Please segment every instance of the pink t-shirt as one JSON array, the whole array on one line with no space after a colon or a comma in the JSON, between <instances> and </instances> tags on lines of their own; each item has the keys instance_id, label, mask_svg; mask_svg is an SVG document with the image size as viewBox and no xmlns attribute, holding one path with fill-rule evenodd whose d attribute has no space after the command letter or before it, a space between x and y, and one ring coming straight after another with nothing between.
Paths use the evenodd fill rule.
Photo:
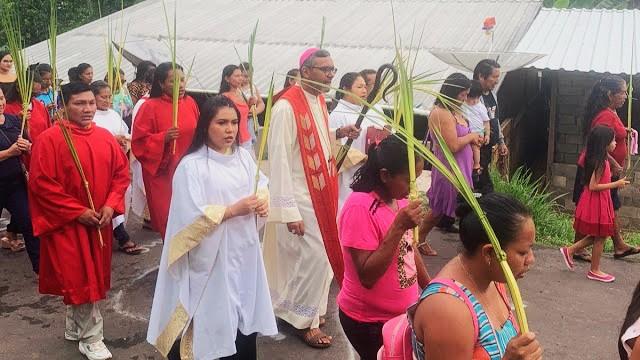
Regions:
<instances>
[{"instance_id":1,"label":"pink t-shirt","mask_svg":"<svg viewBox=\"0 0 640 360\"><path fill-rule=\"evenodd\" d=\"M351 318L361 322L383 322L403 313L418 300L419 290L414 254L412 243L412 231L407 231L403 236L395 256L387 270L378 280L371 289L366 289L361 283L355 266L351 258L349 248L372 251L376 250L384 239L396 216L396 212L379 200L374 192L369 193L355 192L349 196L344 205L339 220L339 234L343 252L344 266L344 278L342 286L337 298L337 302L340 309ZM408 205L408 200L398 200L398 207L402 208Z\"/></svg>"}]
</instances>

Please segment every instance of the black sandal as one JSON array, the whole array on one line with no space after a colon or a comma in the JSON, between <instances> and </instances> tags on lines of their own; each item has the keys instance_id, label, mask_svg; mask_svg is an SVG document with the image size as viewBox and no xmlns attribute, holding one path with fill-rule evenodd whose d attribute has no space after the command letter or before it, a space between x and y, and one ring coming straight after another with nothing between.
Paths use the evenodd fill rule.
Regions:
<instances>
[{"instance_id":1,"label":"black sandal","mask_svg":"<svg viewBox=\"0 0 640 360\"><path fill-rule=\"evenodd\" d=\"M630 248L623 252L619 254L614 253L613 257L615 258L613 259L621 259L628 256L633 255L640 254L640 248L630 247Z\"/></svg>"}]
</instances>

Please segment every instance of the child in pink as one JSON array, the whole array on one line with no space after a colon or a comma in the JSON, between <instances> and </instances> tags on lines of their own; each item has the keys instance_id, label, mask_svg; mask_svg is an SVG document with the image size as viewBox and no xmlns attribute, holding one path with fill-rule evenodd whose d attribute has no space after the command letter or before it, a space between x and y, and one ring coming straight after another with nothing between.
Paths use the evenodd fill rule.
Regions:
<instances>
[{"instance_id":1,"label":"child in pink","mask_svg":"<svg viewBox=\"0 0 640 360\"><path fill-rule=\"evenodd\" d=\"M418 300L420 289L428 284L429 278L421 257L415 248L411 230L423 222L424 214L420 201L409 202L406 198L409 190L407 153L406 146L395 137L388 137L378 145L370 149L366 163L356 172L352 186L354 192L347 198L339 218L339 233L344 262L344 279L337 299L340 321L347 337L362 360L375 360L377 351L382 346L382 327L385 322L403 313ZM417 176L422 171L423 161L417 161Z\"/></svg>"},{"instance_id":2,"label":"child in pink","mask_svg":"<svg viewBox=\"0 0 640 360\"><path fill-rule=\"evenodd\" d=\"M607 154L616 147L616 141L614 137L614 132L611 128L604 126L596 126L591 131L588 137L584 161L585 175L585 186L576 207L574 225L575 232L586 236L569 247L564 247L560 249L566 265L572 271L574 267L572 258L575 253L589 246L593 245L591 264L591 268L587 275L588 279L607 283L615 281L615 276L600 271L600 262L606 239L615 233L615 216L610 189L623 187L629 183L625 177L612 183L611 178L611 172Z\"/></svg>"}]
</instances>

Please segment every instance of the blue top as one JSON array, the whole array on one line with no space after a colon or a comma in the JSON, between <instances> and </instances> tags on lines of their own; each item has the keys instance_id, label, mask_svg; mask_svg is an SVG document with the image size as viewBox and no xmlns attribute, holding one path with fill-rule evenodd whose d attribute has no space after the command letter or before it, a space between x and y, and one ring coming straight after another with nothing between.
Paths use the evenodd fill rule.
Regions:
<instances>
[{"instance_id":1,"label":"blue top","mask_svg":"<svg viewBox=\"0 0 640 360\"><path fill-rule=\"evenodd\" d=\"M16 142L21 130L21 121L18 117L4 113L5 122L0 125L0 150L6 150L12 146ZM4 160L5 161L0 161L0 183L4 183L11 182L22 179L22 164L19 156L15 156Z\"/></svg>"},{"instance_id":2,"label":"blue top","mask_svg":"<svg viewBox=\"0 0 640 360\"><path fill-rule=\"evenodd\" d=\"M483 349L486 356L481 359L500 360L505 352L508 343L513 337L517 336L518 332L514 322L514 318L509 305L503 292L498 289L509 310L510 315L500 329L494 330L482 306L471 292L462 284L454 280L453 282L463 291L465 296L469 299L475 313L474 318L477 319L478 327L478 335L474 349L474 356ZM455 297L464 302L463 295L447 285L434 281L429 284L423 291L420 298L420 301L434 294L444 293ZM415 337L415 331L412 334L414 352L418 360L425 360L424 347Z\"/></svg>"},{"instance_id":3,"label":"blue top","mask_svg":"<svg viewBox=\"0 0 640 360\"><path fill-rule=\"evenodd\" d=\"M45 107L53 103L53 96L54 98L53 90L50 88L47 92L41 93L36 96L36 99L43 103Z\"/></svg>"}]
</instances>

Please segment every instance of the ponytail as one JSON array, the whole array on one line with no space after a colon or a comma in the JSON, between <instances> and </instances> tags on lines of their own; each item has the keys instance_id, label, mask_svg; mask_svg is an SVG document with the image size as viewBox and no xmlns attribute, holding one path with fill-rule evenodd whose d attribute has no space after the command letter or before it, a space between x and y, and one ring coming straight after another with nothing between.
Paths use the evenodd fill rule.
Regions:
<instances>
[{"instance_id":1,"label":"ponytail","mask_svg":"<svg viewBox=\"0 0 640 360\"><path fill-rule=\"evenodd\" d=\"M370 192L375 191L379 193L386 193L386 188L380 176L380 169L386 169L392 176L409 172L408 165L407 147L400 139L395 136L390 136L382 140L378 145L372 144L369 148L367 154L367 159L363 166L358 169L354 175L354 179L351 185L351 189L356 192Z\"/></svg>"}]
</instances>

